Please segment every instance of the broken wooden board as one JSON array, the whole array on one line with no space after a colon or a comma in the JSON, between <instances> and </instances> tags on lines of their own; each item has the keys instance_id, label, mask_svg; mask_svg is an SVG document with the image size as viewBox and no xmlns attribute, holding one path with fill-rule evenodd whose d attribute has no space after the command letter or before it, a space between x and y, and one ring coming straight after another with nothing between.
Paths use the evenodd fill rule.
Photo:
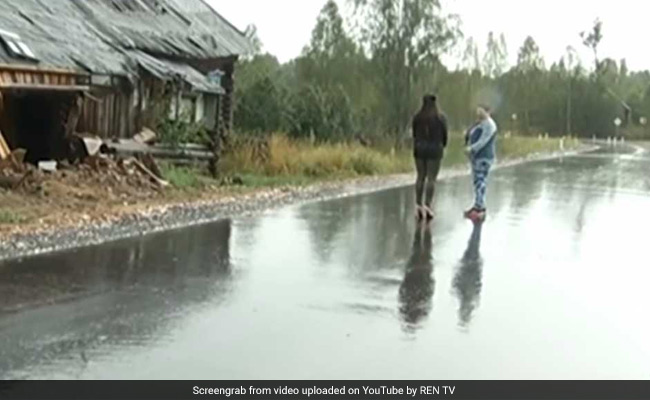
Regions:
<instances>
[{"instance_id":1,"label":"broken wooden board","mask_svg":"<svg viewBox=\"0 0 650 400\"><path fill-rule=\"evenodd\" d=\"M7 158L11 153L11 151L4 138L1 131L0 132L0 160L3 160Z\"/></svg>"},{"instance_id":2,"label":"broken wooden board","mask_svg":"<svg viewBox=\"0 0 650 400\"><path fill-rule=\"evenodd\" d=\"M196 145L171 147L159 146L150 146L145 144L139 143L134 140L120 139L121 140L110 142L105 142L106 147L110 150L118 154L125 156L131 156L139 154L151 154L154 158L175 159L183 159L210 160L214 158L214 154L210 152L204 147Z\"/></svg>"},{"instance_id":3,"label":"broken wooden board","mask_svg":"<svg viewBox=\"0 0 650 400\"><path fill-rule=\"evenodd\" d=\"M25 169L24 159L27 152L23 149L17 149L11 153L8 157L3 160L0 160L0 171L7 169L13 170L15 172L21 173L25 172L26 168Z\"/></svg>"},{"instance_id":4,"label":"broken wooden board","mask_svg":"<svg viewBox=\"0 0 650 400\"><path fill-rule=\"evenodd\" d=\"M27 151L24 149L15 149L11 154L12 162L16 164L23 164L24 162Z\"/></svg>"},{"instance_id":5,"label":"broken wooden board","mask_svg":"<svg viewBox=\"0 0 650 400\"><path fill-rule=\"evenodd\" d=\"M152 155L150 154L140 154L137 158L140 162L152 172L160 179L163 179L163 174Z\"/></svg>"},{"instance_id":6,"label":"broken wooden board","mask_svg":"<svg viewBox=\"0 0 650 400\"><path fill-rule=\"evenodd\" d=\"M161 179L138 160L133 158L132 162L136 167L141 172L150 177L151 180L156 183L159 187L163 188L169 186L168 182Z\"/></svg>"},{"instance_id":7,"label":"broken wooden board","mask_svg":"<svg viewBox=\"0 0 650 400\"><path fill-rule=\"evenodd\" d=\"M150 129L145 127L142 131L134 136L133 139L135 141L142 144L150 144L156 139L157 135L154 131Z\"/></svg>"},{"instance_id":8,"label":"broken wooden board","mask_svg":"<svg viewBox=\"0 0 650 400\"><path fill-rule=\"evenodd\" d=\"M97 155L100 151L101 147L104 143L102 139L98 137L79 136L79 137L83 143L88 155L89 156L93 156Z\"/></svg>"}]
</instances>

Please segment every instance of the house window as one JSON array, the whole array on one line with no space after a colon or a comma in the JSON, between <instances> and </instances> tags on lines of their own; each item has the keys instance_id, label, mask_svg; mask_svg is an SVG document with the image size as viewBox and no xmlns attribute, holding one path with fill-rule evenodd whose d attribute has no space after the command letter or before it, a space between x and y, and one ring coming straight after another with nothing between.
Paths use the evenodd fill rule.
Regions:
<instances>
[{"instance_id":1,"label":"house window","mask_svg":"<svg viewBox=\"0 0 650 400\"><path fill-rule=\"evenodd\" d=\"M10 32L0 29L0 40L9 51L10 55L17 58L23 58L33 60L38 60L35 54L28 45L25 44L19 36Z\"/></svg>"}]
</instances>

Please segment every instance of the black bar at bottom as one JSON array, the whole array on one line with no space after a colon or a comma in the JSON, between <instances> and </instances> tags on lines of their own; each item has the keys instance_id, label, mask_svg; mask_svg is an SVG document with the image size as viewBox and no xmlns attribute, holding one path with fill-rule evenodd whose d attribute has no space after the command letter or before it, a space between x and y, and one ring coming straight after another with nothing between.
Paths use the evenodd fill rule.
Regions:
<instances>
[{"instance_id":1,"label":"black bar at bottom","mask_svg":"<svg viewBox=\"0 0 650 400\"><path fill-rule=\"evenodd\" d=\"M150 381L0 381L0 400L59 400L78 399L95 400L140 399L170 400L187 399L357 399L443 399L468 400L480 399L491 400L643 400L650 399L650 381L363 381Z\"/></svg>"}]
</instances>

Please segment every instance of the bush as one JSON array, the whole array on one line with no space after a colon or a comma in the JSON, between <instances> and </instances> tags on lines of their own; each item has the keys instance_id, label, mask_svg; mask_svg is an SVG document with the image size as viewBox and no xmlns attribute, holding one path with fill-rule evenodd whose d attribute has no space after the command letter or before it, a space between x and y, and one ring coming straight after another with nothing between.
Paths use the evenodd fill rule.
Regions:
<instances>
[{"instance_id":1,"label":"bush","mask_svg":"<svg viewBox=\"0 0 650 400\"><path fill-rule=\"evenodd\" d=\"M192 119L187 114L175 120L167 119L158 124L159 139L163 143L176 146L177 145L185 143L210 144L210 139L208 133L204 125L199 122L186 122Z\"/></svg>"}]
</instances>

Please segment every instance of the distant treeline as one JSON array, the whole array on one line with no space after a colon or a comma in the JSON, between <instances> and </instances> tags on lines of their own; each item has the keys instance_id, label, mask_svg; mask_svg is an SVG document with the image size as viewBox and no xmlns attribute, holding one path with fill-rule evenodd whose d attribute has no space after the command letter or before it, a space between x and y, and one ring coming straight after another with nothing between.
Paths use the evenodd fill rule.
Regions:
<instances>
[{"instance_id":1,"label":"distant treeline","mask_svg":"<svg viewBox=\"0 0 650 400\"><path fill-rule=\"evenodd\" d=\"M458 17L445 14L437 0L351 0L355 11L346 22L334 1L330 0L320 14L309 42L300 57L281 65L273 55L259 53L240 63L237 73L235 122L237 130L250 133L285 132L296 137L311 137L317 140L346 140L356 138L390 137L399 140L407 135L410 118L418 109L421 95L435 91L453 129L462 130L473 121L475 104L486 101L496 109L496 118L503 131L534 135L545 133L554 136L571 134L585 137L613 135L617 130L613 122L617 117L623 122L619 132L632 137L650 137L644 118L650 115L650 72L629 72L624 60L598 59L598 48L603 35L598 21L583 36L583 42L594 54L593 64L586 66L579 61L574 49L568 48L565 57L548 66L533 38L529 36L518 51L517 64L508 69L508 52L503 36L489 35L485 54L481 58L474 40L463 40ZM450 70L442 64L439 57L452 51L462 53L462 69ZM258 40L252 28L248 33L253 40Z\"/></svg>"}]
</instances>

